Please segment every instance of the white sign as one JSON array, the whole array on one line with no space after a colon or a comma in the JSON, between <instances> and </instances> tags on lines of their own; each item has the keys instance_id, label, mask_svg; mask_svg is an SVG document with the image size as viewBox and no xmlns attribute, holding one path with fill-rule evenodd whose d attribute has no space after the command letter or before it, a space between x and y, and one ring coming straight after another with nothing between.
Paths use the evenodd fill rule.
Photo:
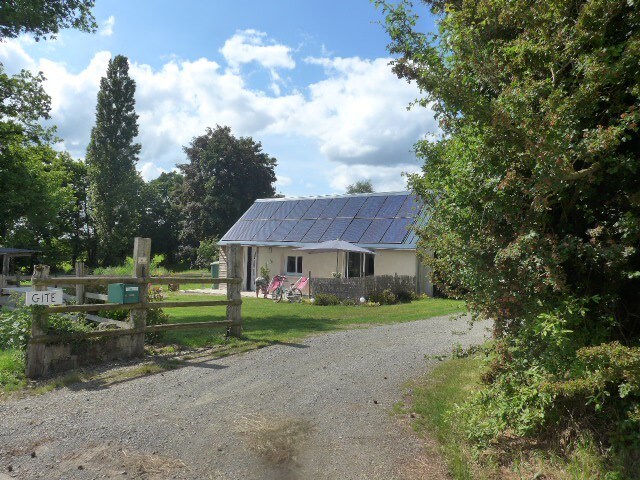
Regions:
<instances>
[{"instance_id":1,"label":"white sign","mask_svg":"<svg viewBox=\"0 0 640 480\"><path fill-rule=\"evenodd\" d=\"M25 303L27 306L32 305L59 305L63 304L63 291L60 289L52 289L54 290L38 291L32 291L26 292L26 299Z\"/></svg>"}]
</instances>

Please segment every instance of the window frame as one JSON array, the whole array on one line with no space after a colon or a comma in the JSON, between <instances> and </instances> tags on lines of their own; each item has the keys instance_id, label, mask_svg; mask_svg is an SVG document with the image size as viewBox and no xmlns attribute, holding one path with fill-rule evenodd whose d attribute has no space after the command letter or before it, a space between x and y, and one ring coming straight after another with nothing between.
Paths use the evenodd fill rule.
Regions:
<instances>
[{"instance_id":1,"label":"window frame","mask_svg":"<svg viewBox=\"0 0 640 480\"><path fill-rule=\"evenodd\" d=\"M287 274L293 274L298 275L298 274L302 275L303 271L303 256L287 255L285 269ZM290 259L295 259L293 260L294 266L294 270L290 270L289 267Z\"/></svg>"}]
</instances>

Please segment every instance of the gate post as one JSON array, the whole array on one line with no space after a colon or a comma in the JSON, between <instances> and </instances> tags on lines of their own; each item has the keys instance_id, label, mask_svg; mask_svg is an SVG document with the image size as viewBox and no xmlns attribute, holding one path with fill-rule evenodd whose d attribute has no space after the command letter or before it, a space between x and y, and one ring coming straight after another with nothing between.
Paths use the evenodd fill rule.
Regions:
<instances>
[{"instance_id":1,"label":"gate post","mask_svg":"<svg viewBox=\"0 0 640 480\"><path fill-rule=\"evenodd\" d=\"M242 278L242 246L233 244L227 246L227 278ZM235 337L240 337L242 333L241 305L227 305L227 320L231 321L230 334ZM229 283L227 286L227 300L232 301L237 301L241 302L241 283Z\"/></svg>"},{"instance_id":2,"label":"gate post","mask_svg":"<svg viewBox=\"0 0 640 480\"><path fill-rule=\"evenodd\" d=\"M25 375L29 378L37 378L43 376L45 372L45 355L46 345L43 343L33 343L29 341L26 354L26 368ZM31 337L45 335L47 330L48 316L46 312L46 307L40 306L32 306ZM32 277L32 281L36 280L47 279L49 276L50 267L47 265L35 265ZM47 290L47 286L35 285L33 290L40 291Z\"/></svg>"},{"instance_id":3,"label":"gate post","mask_svg":"<svg viewBox=\"0 0 640 480\"><path fill-rule=\"evenodd\" d=\"M85 303L85 285L81 284L76 284L75 289L76 304L81 305ZM85 273L84 262L80 261L76 261L75 266L75 271L76 277L83 277Z\"/></svg>"},{"instance_id":4,"label":"gate post","mask_svg":"<svg viewBox=\"0 0 640 480\"><path fill-rule=\"evenodd\" d=\"M151 248L151 238L135 237L133 255L134 267L133 276L137 278L144 278L149 276ZM146 325L147 311L146 307L148 291L148 283L139 284L139 301L143 308L139 309L131 310L130 319L133 328L145 330ZM144 332L134 335L133 355L140 356L144 355Z\"/></svg>"}]
</instances>

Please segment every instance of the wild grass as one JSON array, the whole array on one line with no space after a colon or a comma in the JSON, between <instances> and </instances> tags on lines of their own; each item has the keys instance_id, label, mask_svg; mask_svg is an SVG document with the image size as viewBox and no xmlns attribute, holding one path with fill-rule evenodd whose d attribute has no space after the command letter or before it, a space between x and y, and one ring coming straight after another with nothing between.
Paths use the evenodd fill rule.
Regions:
<instances>
[{"instance_id":1,"label":"wild grass","mask_svg":"<svg viewBox=\"0 0 640 480\"><path fill-rule=\"evenodd\" d=\"M437 365L427 376L408 385L412 399L396 408L401 413L411 414L413 429L422 435L427 435L435 439L454 480L514 479L595 480L623 480L619 477L606 476L606 460L592 438L586 433L578 435L578 440L560 450L554 438L561 436L563 432L547 432L545 439L532 439L528 441L514 441L510 444L500 446L500 451L477 451L469 444L462 419L453 414L456 405L464 402L475 389L479 388L484 362L478 355L473 357L449 359Z\"/></svg>"}]
</instances>

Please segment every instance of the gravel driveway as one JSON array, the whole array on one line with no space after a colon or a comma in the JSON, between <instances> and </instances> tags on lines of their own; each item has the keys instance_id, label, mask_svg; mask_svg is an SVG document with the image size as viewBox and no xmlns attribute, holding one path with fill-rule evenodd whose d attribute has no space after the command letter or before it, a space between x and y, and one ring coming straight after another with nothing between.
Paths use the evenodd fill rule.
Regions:
<instances>
[{"instance_id":1,"label":"gravel driveway","mask_svg":"<svg viewBox=\"0 0 640 480\"><path fill-rule=\"evenodd\" d=\"M422 375L435 361L425 356L447 354L456 342L464 346L482 342L488 323L477 324L468 332L466 319L440 317L421 321L337 332L310 337L298 344L282 344L222 359L194 362L189 366L97 389L65 388L40 396L0 403L0 478L91 479L95 478L262 479L375 479L414 478L442 478L442 468L424 459L424 445L398 416L390 415L394 404L401 399L404 381Z\"/></svg>"}]
</instances>

